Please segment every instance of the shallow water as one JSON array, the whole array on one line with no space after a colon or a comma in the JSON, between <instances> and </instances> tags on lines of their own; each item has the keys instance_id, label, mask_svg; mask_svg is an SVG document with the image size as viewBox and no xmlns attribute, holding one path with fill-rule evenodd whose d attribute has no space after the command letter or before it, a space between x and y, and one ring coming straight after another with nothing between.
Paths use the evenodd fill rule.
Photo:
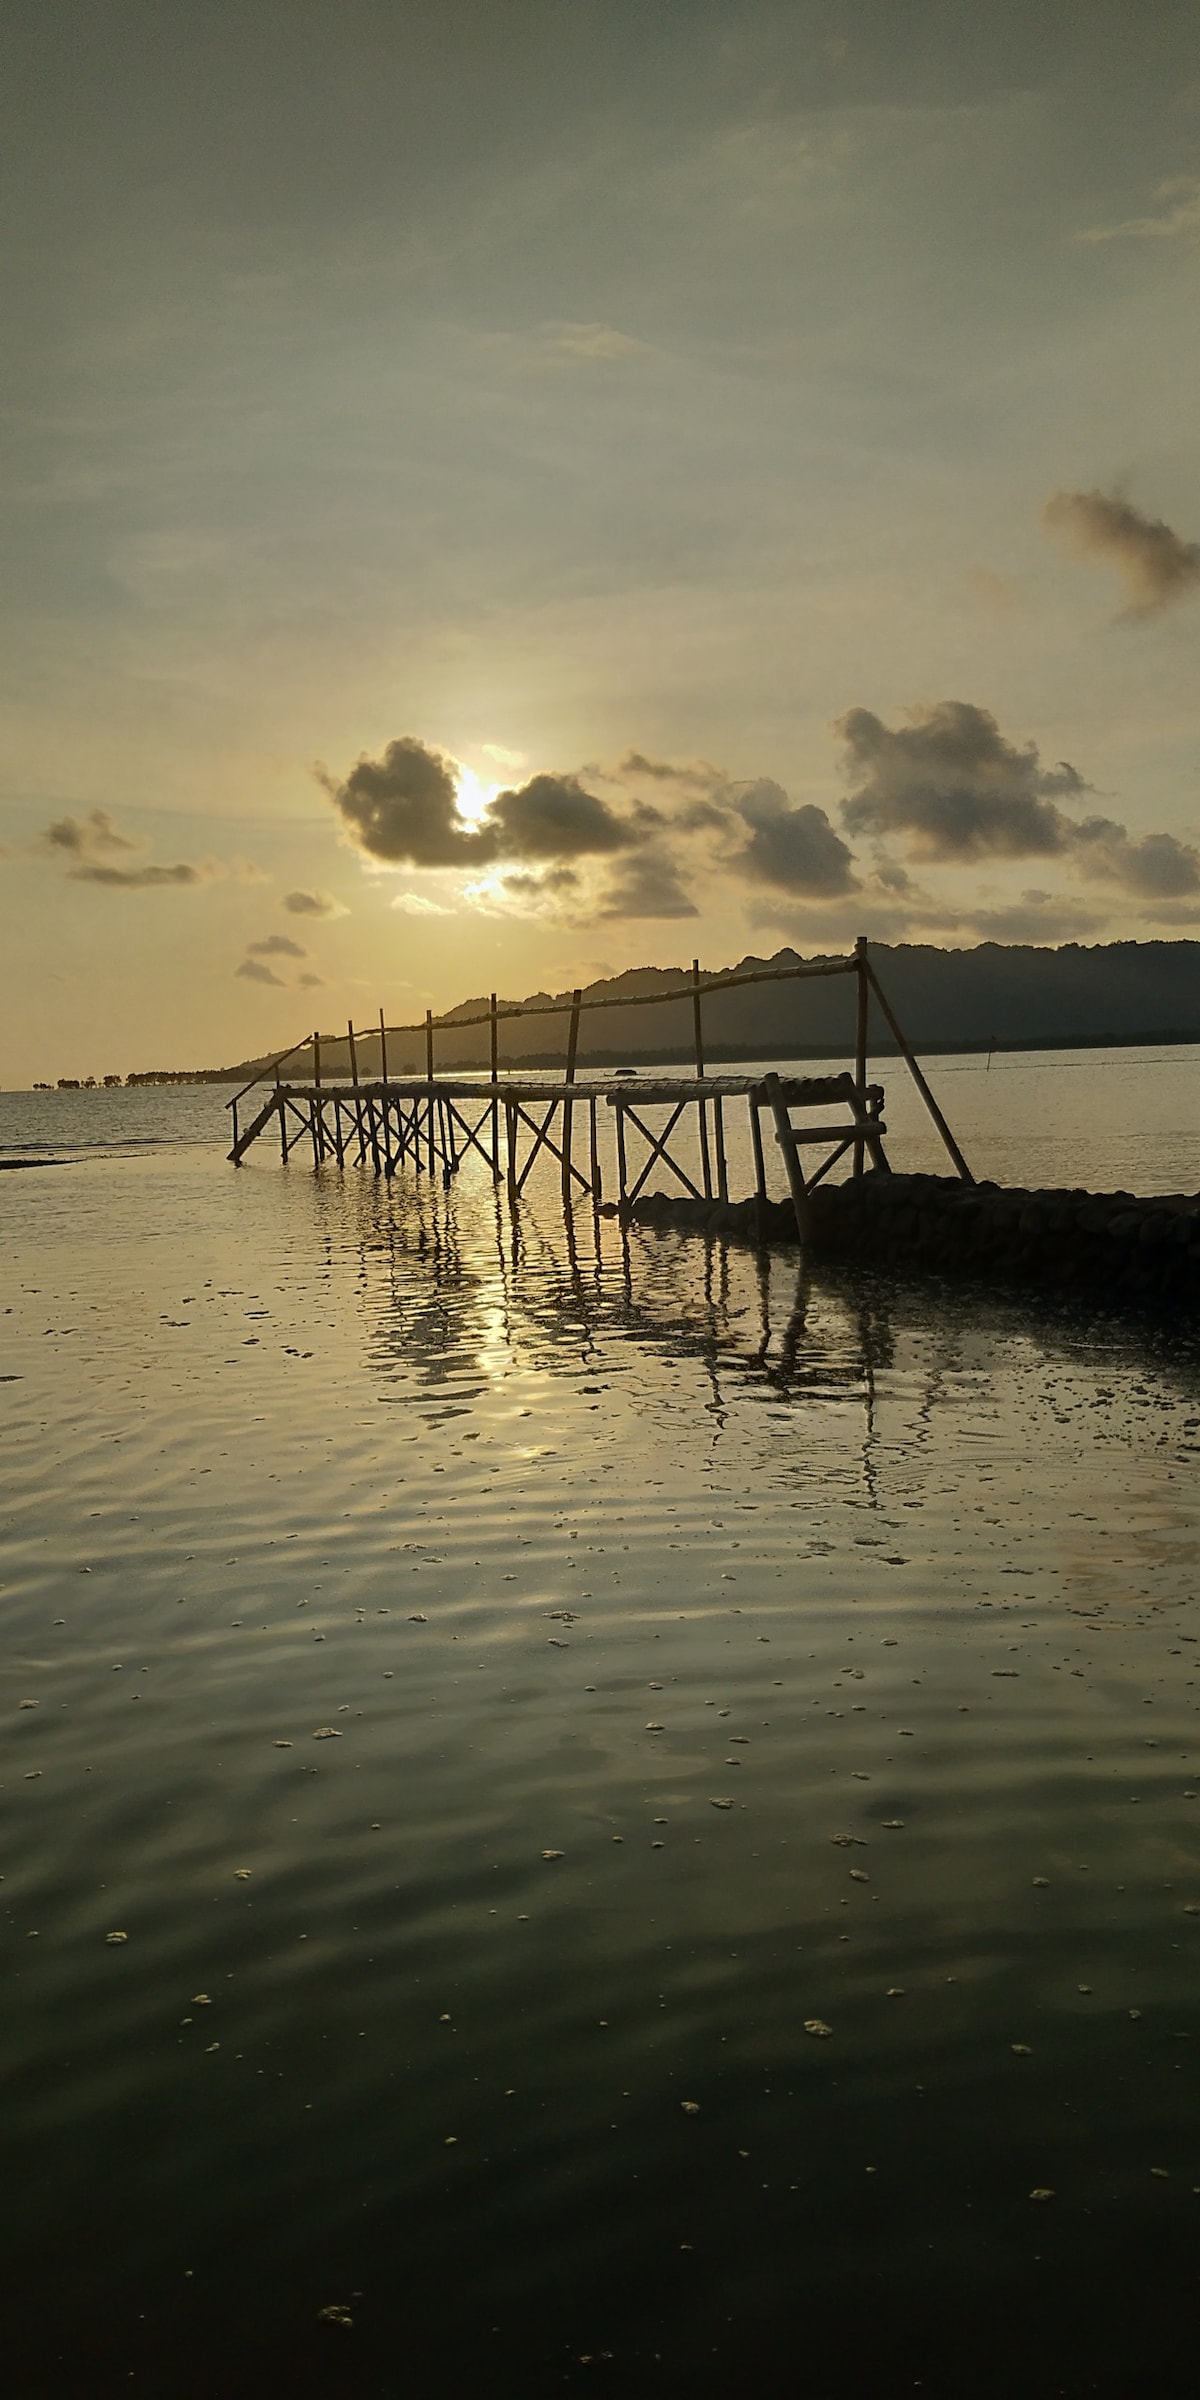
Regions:
<instances>
[{"instance_id":1,"label":"shallow water","mask_svg":"<svg viewBox=\"0 0 1200 2400\"><path fill-rule=\"evenodd\" d=\"M442 1194L261 1164L235 1176L210 1145L5 1177L0 1633L7 1740L0 1770L9 2388L20 2394L423 2393L1158 2393L1184 2388L1200 2179L1197 2091L1200 1810L1196 1461L1200 1453L1200 1360L1194 1338L1166 1325L753 1256L577 1217L573 1246L547 1194L513 1227L482 1178Z\"/></svg>"},{"instance_id":2,"label":"shallow water","mask_svg":"<svg viewBox=\"0 0 1200 2400\"><path fill-rule=\"evenodd\" d=\"M1200 1189L1200 1045L1169 1046L941 1057L925 1061L929 1081L976 1178L1022 1185L1125 1189L1142 1195ZM101 1151L129 1155L204 1142L229 1146L231 1086L136 1088L111 1092L0 1093L0 1160L50 1155L69 1161ZM885 1086L889 1157L898 1171L952 1173L944 1146L901 1060L874 1060L870 1075ZM743 1110L733 1103L727 1111L730 1187L735 1198L754 1190L753 1164ZM718 1072L760 1072L774 1063L784 1074L837 1073L850 1061L758 1061L719 1067ZM606 1188L613 1190L614 1166L610 1111L600 1110ZM275 1156L278 1141L272 1127L270 1139L247 1156L251 1168ZM695 1143L671 1144L695 1168ZM778 1195L787 1189L773 1158L768 1163ZM258 1101L250 1097L242 1105L243 1129ZM634 1173L644 1153L631 1133ZM683 1075L679 1067L652 1071Z\"/></svg>"}]
</instances>

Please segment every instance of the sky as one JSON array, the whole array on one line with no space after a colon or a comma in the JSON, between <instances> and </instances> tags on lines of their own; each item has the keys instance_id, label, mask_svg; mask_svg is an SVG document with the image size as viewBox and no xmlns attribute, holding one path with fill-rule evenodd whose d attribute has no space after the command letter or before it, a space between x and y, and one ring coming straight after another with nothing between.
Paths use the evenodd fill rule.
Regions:
<instances>
[{"instance_id":1,"label":"sky","mask_svg":"<svg viewBox=\"0 0 1200 2400\"><path fill-rule=\"evenodd\" d=\"M637 966L841 950L858 934L947 945L1200 937L1200 14L1185 0L238 0L8 0L0 149L3 441L0 447L0 1082L232 1062L353 1020L403 1022L492 989L514 998Z\"/></svg>"}]
</instances>

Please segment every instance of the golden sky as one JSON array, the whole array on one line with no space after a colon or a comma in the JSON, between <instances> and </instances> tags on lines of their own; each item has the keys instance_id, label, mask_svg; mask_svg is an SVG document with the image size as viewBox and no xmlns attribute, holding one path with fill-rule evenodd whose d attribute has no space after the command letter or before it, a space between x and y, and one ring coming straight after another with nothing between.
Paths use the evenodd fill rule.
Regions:
<instances>
[{"instance_id":1,"label":"golden sky","mask_svg":"<svg viewBox=\"0 0 1200 2400\"><path fill-rule=\"evenodd\" d=\"M910 0L309 0L16 2L7 13L3 638L0 663L0 1081L232 1060L385 1009L393 1022L492 988L513 997L632 965L840 948L857 932L940 943L1178 938L1200 928L1197 633L1200 628L1200 17L1174 0Z\"/></svg>"}]
</instances>

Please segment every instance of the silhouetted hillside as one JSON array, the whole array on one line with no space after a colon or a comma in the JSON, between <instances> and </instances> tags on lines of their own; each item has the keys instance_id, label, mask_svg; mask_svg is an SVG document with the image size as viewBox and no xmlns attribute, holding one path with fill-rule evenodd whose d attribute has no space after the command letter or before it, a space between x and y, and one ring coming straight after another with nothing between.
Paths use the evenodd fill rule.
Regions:
<instances>
[{"instance_id":1,"label":"silhouetted hillside","mask_svg":"<svg viewBox=\"0 0 1200 2400\"><path fill-rule=\"evenodd\" d=\"M954 952L925 945L870 945L875 970L911 1043L926 1052L996 1048L1049 1048L1200 1039L1200 942L1167 941L1047 949L990 944ZM850 977L756 986L704 996L707 1059L844 1056L853 1044L854 984ZM611 1008L581 1020L579 1065L641 1059L667 1061L692 1056L691 995L651 1008ZM570 995L537 993L529 1000L562 1002L563 1014L502 1022L501 1063L554 1064L562 1057ZM436 1021L436 1064L440 1068L486 1065L487 1026L454 1031L457 1021L487 1011L487 995L464 1001ZM644 967L586 987L585 999L678 990L690 970ZM388 1036L390 1072L419 1071L424 1065L424 1033ZM322 1044L322 1073L332 1080L349 1072L345 1038ZM364 1035L357 1043L360 1075L379 1073L379 1037ZM802 964L799 954L786 948L769 959L744 958L732 972ZM872 1010L872 1053L886 1057L896 1048L877 1011ZM247 1081L264 1060L206 1072L206 1079ZM310 1072L307 1056L291 1072Z\"/></svg>"}]
</instances>

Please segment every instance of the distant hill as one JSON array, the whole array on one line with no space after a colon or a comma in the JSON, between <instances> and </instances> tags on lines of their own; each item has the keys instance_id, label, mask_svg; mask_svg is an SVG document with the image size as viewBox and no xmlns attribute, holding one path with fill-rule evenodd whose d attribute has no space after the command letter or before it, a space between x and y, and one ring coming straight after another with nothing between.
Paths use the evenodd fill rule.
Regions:
<instances>
[{"instance_id":1,"label":"distant hill","mask_svg":"<svg viewBox=\"0 0 1200 2400\"><path fill-rule=\"evenodd\" d=\"M987 943L969 950L871 943L871 960L905 1033L918 1051L1076 1047L1200 1040L1200 942L1179 940L1040 949ZM854 986L849 977L745 988L704 997L704 1032L707 1059L843 1056L853 1048ZM615 1007L582 1020L578 1063L680 1060L692 1056L691 995L652 1009ZM565 1016L506 1021L501 1026L501 1063L555 1064L562 1058L570 994L536 993L529 1000L561 1002ZM437 1067L486 1065L487 1027L453 1031L457 1020L487 1011L487 995L464 1001L435 1021ZM682 966L638 969L585 987L585 999L677 990L690 970ZM390 1072L419 1071L424 1063L424 1034L388 1036ZM246 1082L269 1061L265 1058L200 1072L195 1079ZM322 1044L322 1073L331 1080L349 1073L345 1038ZM745 957L730 973L803 964L800 954L785 948L768 959ZM379 1073L379 1036L364 1035L357 1043L360 1075ZM875 1009L870 1046L877 1057L893 1054L895 1046Z\"/></svg>"}]
</instances>

